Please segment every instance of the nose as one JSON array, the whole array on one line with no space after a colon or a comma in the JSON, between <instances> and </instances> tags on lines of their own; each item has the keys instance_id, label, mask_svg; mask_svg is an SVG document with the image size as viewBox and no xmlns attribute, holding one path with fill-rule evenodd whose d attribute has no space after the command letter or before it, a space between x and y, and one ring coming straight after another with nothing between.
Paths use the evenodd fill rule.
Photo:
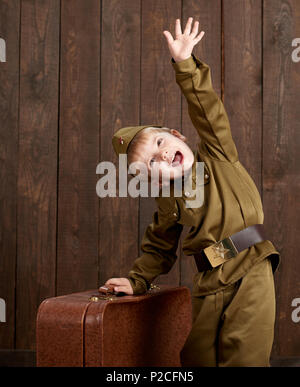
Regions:
<instances>
[{"instance_id":1,"label":"nose","mask_svg":"<svg viewBox=\"0 0 300 387\"><path fill-rule=\"evenodd\" d=\"M163 161L168 161L170 164L170 156L167 149L166 149L162 151L162 156L161 156Z\"/></svg>"}]
</instances>

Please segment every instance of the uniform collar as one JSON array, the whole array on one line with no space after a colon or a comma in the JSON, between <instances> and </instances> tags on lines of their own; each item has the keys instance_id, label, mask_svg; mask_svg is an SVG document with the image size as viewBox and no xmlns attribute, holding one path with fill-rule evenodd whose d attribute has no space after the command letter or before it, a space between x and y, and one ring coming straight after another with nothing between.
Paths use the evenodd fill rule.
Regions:
<instances>
[{"instance_id":1,"label":"uniform collar","mask_svg":"<svg viewBox=\"0 0 300 387\"><path fill-rule=\"evenodd\" d=\"M197 155L197 151L193 151L194 156L194 160L192 166L188 172L184 175L182 177L182 181L184 184L184 181L190 178L190 174L192 174L192 179L193 183L196 183L196 171Z\"/></svg>"}]
</instances>

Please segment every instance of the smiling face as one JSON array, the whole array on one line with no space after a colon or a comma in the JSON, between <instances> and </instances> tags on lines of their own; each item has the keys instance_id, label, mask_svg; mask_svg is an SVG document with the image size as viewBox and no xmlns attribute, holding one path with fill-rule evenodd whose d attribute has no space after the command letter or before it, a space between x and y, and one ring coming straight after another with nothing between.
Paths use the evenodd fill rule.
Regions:
<instances>
[{"instance_id":1,"label":"smiling face","mask_svg":"<svg viewBox=\"0 0 300 387\"><path fill-rule=\"evenodd\" d=\"M163 176L170 177L170 179L176 179L180 177L191 168L194 161L194 155L191 149L186 143L186 138L181 133L174 129L170 129L165 131L154 130L151 128L146 128L138 139L135 149L134 156L130 159L129 157L129 162L143 163L147 170L148 176L150 176L156 173L160 178Z\"/></svg>"}]
</instances>

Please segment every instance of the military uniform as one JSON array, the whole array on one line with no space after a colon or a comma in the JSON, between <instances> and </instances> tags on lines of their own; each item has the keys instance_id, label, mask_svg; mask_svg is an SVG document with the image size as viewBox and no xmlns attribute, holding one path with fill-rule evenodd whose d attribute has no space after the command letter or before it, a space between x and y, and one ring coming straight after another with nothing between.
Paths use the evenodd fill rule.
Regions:
<instances>
[{"instance_id":1,"label":"military uniform","mask_svg":"<svg viewBox=\"0 0 300 387\"><path fill-rule=\"evenodd\" d=\"M232 137L229 121L222 102L212 88L210 67L192 54L189 58L177 63L172 58L171 63L175 71L176 81L187 101L190 118L199 135L200 140L194 153L195 159L191 170L193 183L196 178L195 167L197 162L204 162L204 204L198 208L187 208L186 201L194 199L190 192L183 189L181 197L174 197L172 187L170 197L159 196L155 198L157 206L152 222L146 229L141 245L142 255L136 259L128 275L135 294L144 293L157 276L169 272L177 258L176 252L180 235L184 225L191 227L182 244L184 255L192 255L213 244L251 225L263 223L264 215L260 196L255 184L239 160L238 153ZM275 299L273 273L278 266L280 255L270 240L264 240L240 252L237 256L214 268L195 273L193 280L192 300L193 304L193 327L181 353L182 365L191 366L251 365L268 366L270 350L272 346L275 315ZM116 134L113 144L118 139Z\"/></svg>"}]
</instances>

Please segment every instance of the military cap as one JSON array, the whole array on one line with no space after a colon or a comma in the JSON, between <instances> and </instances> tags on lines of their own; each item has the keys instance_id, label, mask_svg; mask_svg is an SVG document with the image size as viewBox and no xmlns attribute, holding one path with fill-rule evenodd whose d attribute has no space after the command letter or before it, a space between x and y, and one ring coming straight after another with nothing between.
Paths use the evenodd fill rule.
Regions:
<instances>
[{"instance_id":1,"label":"military cap","mask_svg":"<svg viewBox=\"0 0 300 387\"><path fill-rule=\"evenodd\" d=\"M155 127L162 128L162 126L156 125L145 125L143 126L134 126L124 127L115 132L112 139L112 143L117 156L121 153L127 153L127 150L130 143L136 134L142 130L143 129L149 127Z\"/></svg>"}]
</instances>

